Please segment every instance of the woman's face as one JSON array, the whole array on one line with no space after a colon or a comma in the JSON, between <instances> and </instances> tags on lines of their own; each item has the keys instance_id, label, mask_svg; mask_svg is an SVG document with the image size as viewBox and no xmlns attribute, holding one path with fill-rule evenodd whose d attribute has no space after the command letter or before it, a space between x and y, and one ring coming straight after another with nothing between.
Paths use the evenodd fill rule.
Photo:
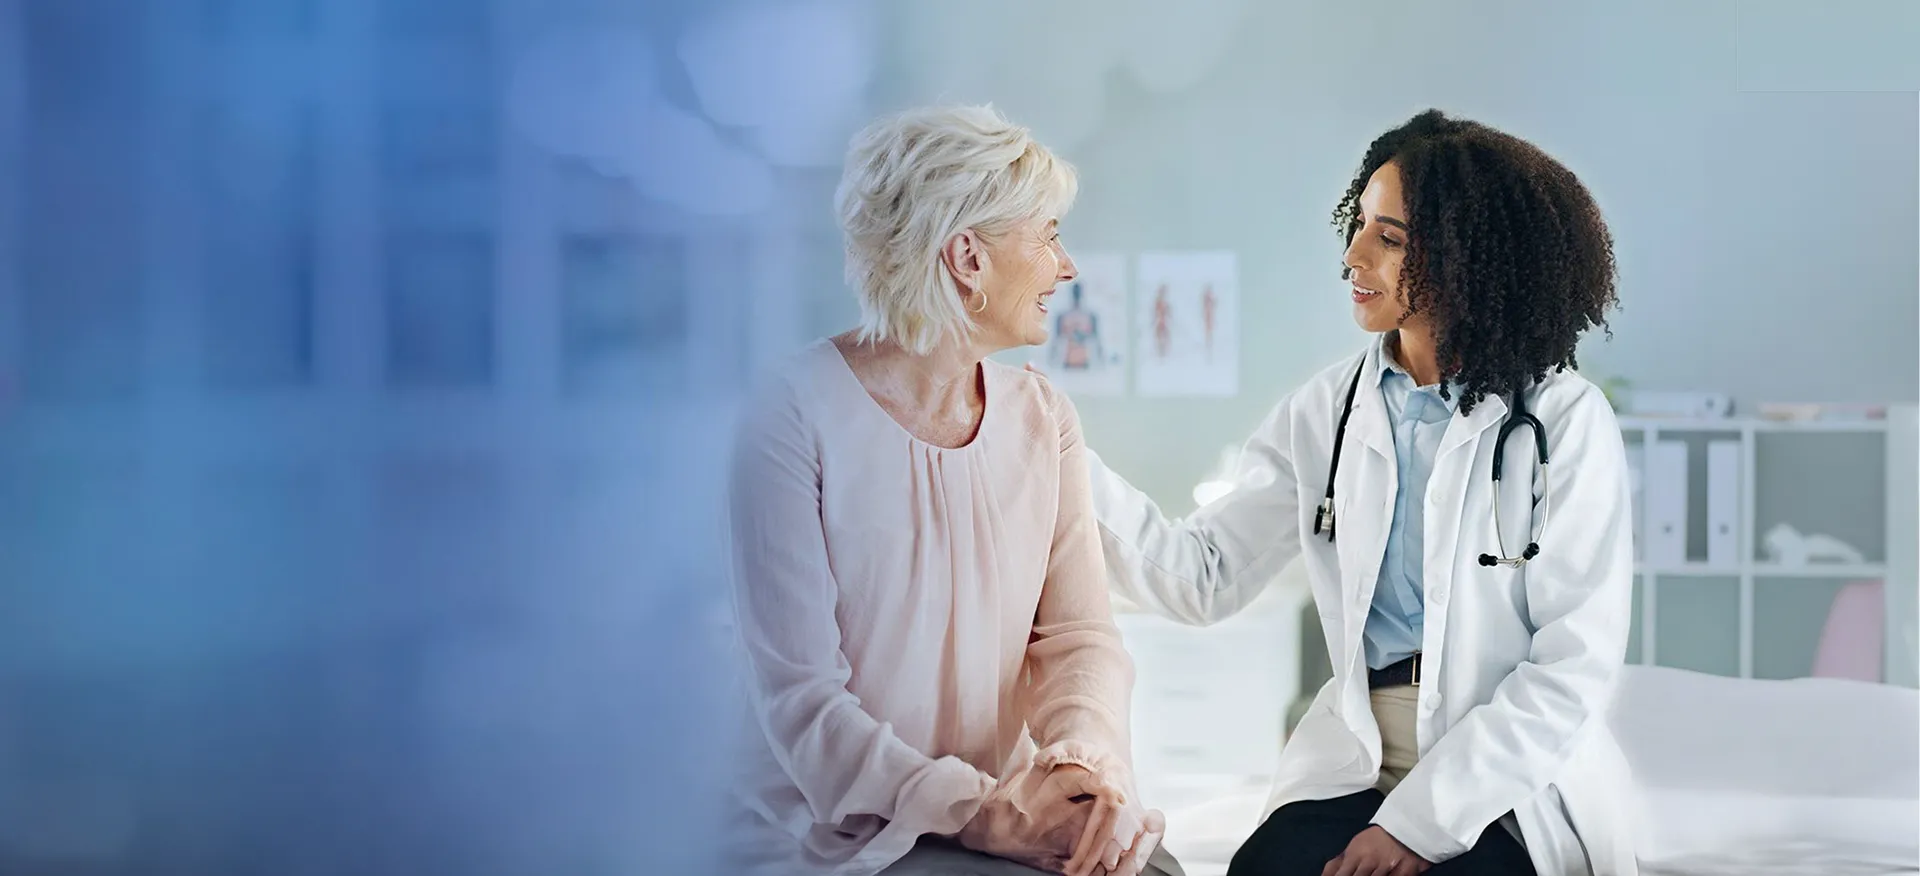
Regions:
<instances>
[{"instance_id":1,"label":"woman's face","mask_svg":"<svg viewBox=\"0 0 1920 876\"><path fill-rule=\"evenodd\" d=\"M1403 327L1401 316L1406 310L1405 290L1401 288L1400 279L1409 236L1400 170L1395 162L1387 162L1372 174L1359 199L1359 226L1343 257L1345 265L1350 269L1355 320L1366 332L1380 333ZM1405 321L1404 328L1425 326L1425 314L1416 314Z\"/></svg>"},{"instance_id":2,"label":"woman's face","mask_svg":"<svg viewBox=\"0 0 1920 876\"><path fill-rule=\"evenodd\" d=\"M1078 275L1073 261L1060 241L1057 218L1027 219L1009 230L983 241L984 259L977 287L986 294L985 310L971 314L976 324L975 340L995 349L1044 344L1048 341L1048 300L1058 284L1073 280ZM969 307L981 307L977 292L967 301Z\"/></svg>"}]
</instances>

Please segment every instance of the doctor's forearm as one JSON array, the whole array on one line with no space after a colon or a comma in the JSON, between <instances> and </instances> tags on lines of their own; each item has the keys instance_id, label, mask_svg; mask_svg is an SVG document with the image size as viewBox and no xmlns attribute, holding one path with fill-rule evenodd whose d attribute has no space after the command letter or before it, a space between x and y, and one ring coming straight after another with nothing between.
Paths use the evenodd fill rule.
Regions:
<instances>
[{"instance_id":1,"label":"doctor's forearm","mask_svg":"<svg viewBox=\"0 0 1920 876\"><path fill-rule=\"evenodd\" d=\"M1231 526L1247 517L1267 513L1248 502L1249 494L1231 497L1185 519L1169 519L1150 498L1088 454L1092 491L1107 568L1113 590L1145 609L1183 623L1206 626L1239 612L1265 584L1264 578L1246 574L1249 566L1222 548L1223 541L1234 541ZM1262 539L1268 547L1277 549L1284 538L1273 535L1270 527L1258 527L1269 533Z\"/></svg>"}]
</instances>

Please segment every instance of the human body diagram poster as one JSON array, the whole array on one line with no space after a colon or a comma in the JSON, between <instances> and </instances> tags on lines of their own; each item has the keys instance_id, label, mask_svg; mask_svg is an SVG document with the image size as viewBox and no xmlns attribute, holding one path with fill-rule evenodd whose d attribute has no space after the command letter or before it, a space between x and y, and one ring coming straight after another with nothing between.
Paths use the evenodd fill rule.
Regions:
<instances>
[{"instance_id":1,"label":"human body diagram poster","mask_svg":"<svg viewBox=\"0 0 1920 876\"><path fill-rule=\"evenodd\" d=\"M1225 397L1238 393L1239 349L1237 256L1232 252L1142 253L1137 259L1134 306L1136 393L1143 397L1198 396Z\"/></svg>"},{"instance_id":2,"label":"human body diagram poster","mask_svg":"<svg viewBox=\"0 0 1920 876\"><path fill-rule=\"evenodd\" d=\"M1088 254L1073 258L1073 266L1080 270L1076 278L1054 287L1054 295L1046 307L1046 347L1033 351L1033 364L1047 372L1045 376L1075 396L1125 396L1127 392L1127 254Z\"/></svg>"},{"instance_id":3,"label":"human body diagram poster","mask_svg":"<svg viewBox=\"0 0 1920 876\"><path fill-rule=\"evenodd\" d=\"M1030 350L1030 360L1047 374L1050 380L1074 396L1116 396L1125 395L1128 335L1126 255L1114 253L1091 253L1075 258L1077 278L1058 286L1048 302L1049 340L1044 347Z\"/></svg>"}]
</instances>

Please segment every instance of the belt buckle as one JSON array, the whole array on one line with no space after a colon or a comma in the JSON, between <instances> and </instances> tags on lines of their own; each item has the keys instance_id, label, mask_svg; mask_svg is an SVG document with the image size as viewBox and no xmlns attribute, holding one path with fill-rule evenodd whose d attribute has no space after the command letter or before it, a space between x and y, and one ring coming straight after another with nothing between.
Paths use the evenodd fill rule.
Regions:
<instances>
[{"instance_id":1,"label":"belt buckle","mask_svg":"<svg viewBox=\"0 0 1920 876\"><path fill-rule=\"evenodd\" d=\"M1416 687L1420 686L1421 682L1421 672L1420 653L1416 652L1412 655L1411 684Z\"/></svg>"}]
</instances>

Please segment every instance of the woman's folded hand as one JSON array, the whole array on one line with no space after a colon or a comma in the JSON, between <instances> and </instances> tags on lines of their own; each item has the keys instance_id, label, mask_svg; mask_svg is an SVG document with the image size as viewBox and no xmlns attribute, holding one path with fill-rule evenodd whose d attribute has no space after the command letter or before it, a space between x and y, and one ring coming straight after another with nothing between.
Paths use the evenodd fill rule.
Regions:
<instances>
[{"instance_id":1,"label":"woman's folded hand","mask_svg":"<svg viewBox=\"0 0 1920 876\"><path fill-rule=\"evenodd\" d=\"M1115 801L1123 799L1122 791L1096 777L1091 771L1073 764L1046 768L1028 764L1003 778L956 838L965 847L1053 873L1078 874L1090 872L1087 859L1094 855L1096 834L1091 828L1105 820L1110 833Z\"/></svg>"},{"instance_id":2,"label":"woman's folded hand","mask_svg":"<svg viewBox=\"0 0 1920 876\"><path fill-rule=\"evenodd\" d=\"M1123 794L1100 796L1096 801L1096 810L1089 818L1084 833L1067 870L1068 876L1137 876L1143 869L1164 834L1165 824L1163 815L1156 810L1145 809ZM1072 769L1068 764L1053 769Z\"/></svg>"},{"instance_id":3,"label":"woman's folded hand","mask_svg":"<svg viewBox=\"0 0 1920 876\"><path fill-rule=\"evenodd\" d=\"M1164 819L1160 812L1143 809L1130 799L1121 783L1079 764L1063 763L1045 766L1030 764L1004 777L956 839L966 847L1052 873L1070 876L1138 876L1164 833Z\"/></svg>"},{"instance_id":4,"label":"woman's folded hand","mask_svg":"<svg viewBox=\"0 0 1920 876\"><path fill-rule=\"evenodd\" d=\"M1036 752L1034 762L1038 768L1052 770L1083 769L1091 772L1096 782L1111 790L1100 795L1099 805L1091 816L1081 845L1076 847L1069 876L1133 876L1141 872L1163 836L1165 827L1162 813L1138 805L1131 768L1125 760L1114 756L1108 747L1077 739L1062 739Z\"/></svg>"}]
</instances>

